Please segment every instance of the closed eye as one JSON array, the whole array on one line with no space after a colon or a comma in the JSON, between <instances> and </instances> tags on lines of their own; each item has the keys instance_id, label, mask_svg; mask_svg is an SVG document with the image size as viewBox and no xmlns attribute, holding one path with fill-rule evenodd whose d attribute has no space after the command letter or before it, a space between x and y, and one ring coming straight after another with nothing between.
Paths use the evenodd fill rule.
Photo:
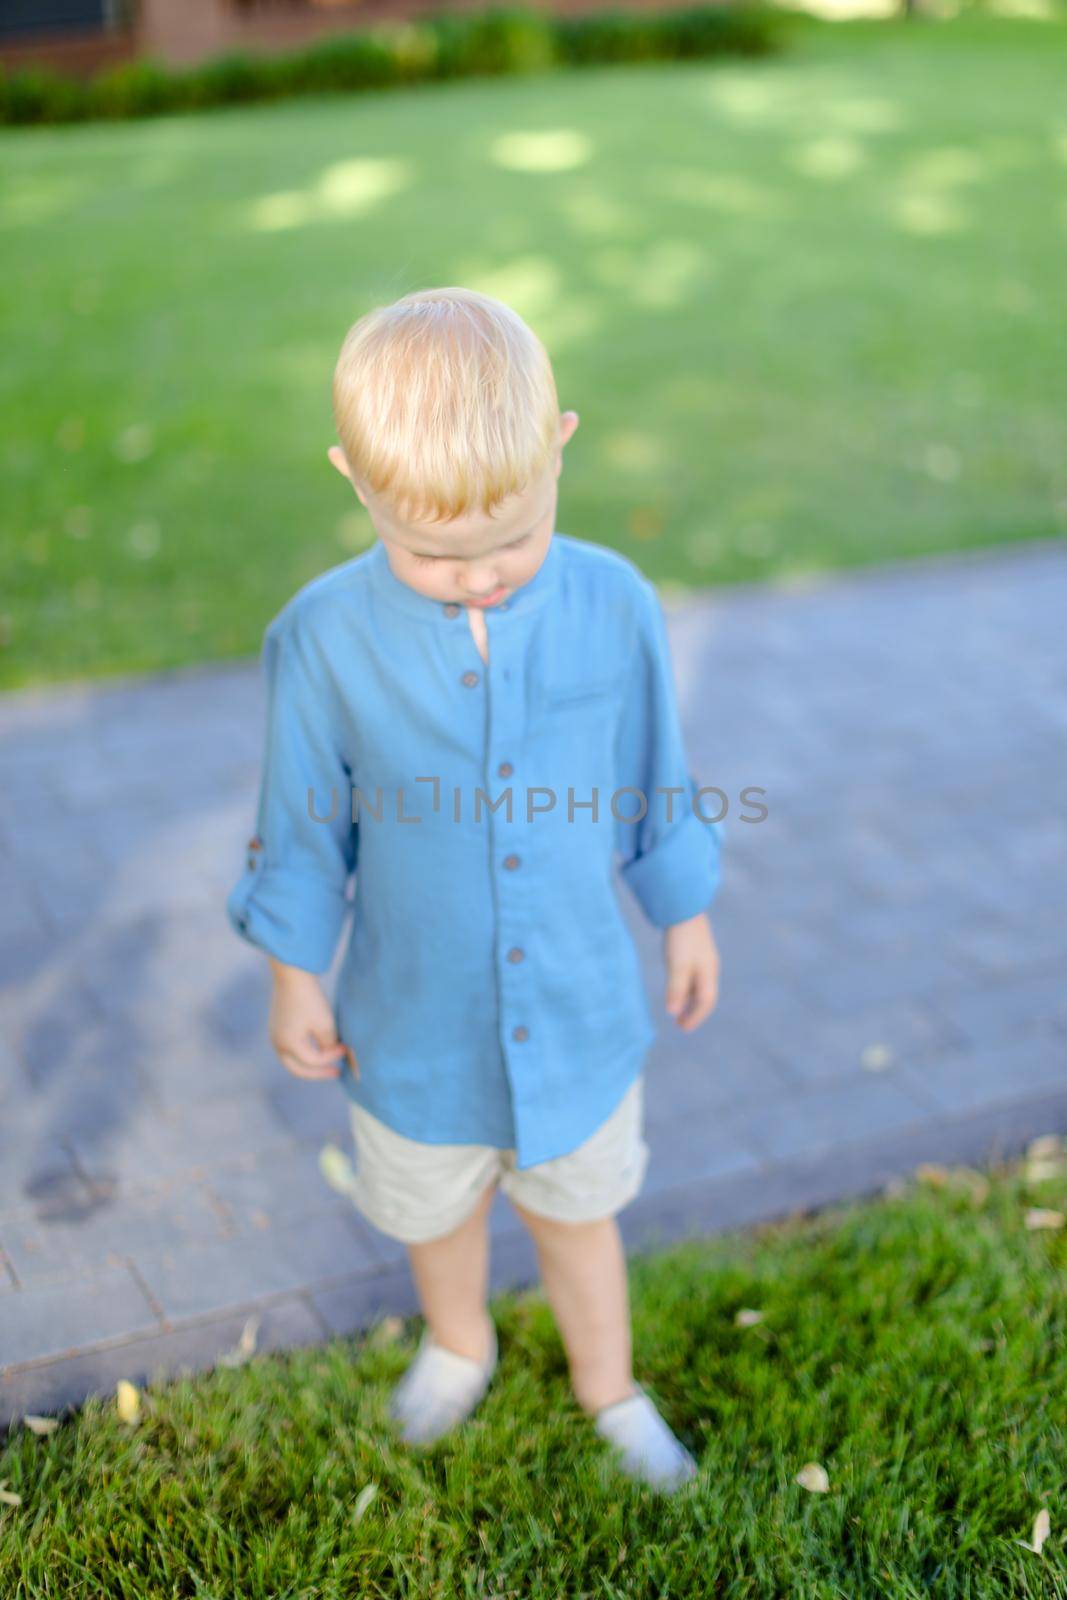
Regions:
<instances>
[{"instance_id":1,"label":"closed eye","mask_svg":"<svg viewBox=\"0 0 1067 1600\"><path fill-rule=\"evenodd\" d=\"M450 558L445 556L429 556L413 555L413 560L418 564L430 564L439 560L445 560ZM528 532L503 547L505 549L514 549L526 543L532 535Z\"/></svg>"}]
</instances>

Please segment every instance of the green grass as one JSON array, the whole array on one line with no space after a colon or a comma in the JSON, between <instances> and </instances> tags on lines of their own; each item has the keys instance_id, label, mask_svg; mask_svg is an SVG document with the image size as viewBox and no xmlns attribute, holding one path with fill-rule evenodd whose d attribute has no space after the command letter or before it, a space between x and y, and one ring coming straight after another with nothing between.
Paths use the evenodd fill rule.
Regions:
<instances>
[{"instance_id":1,"label":"green grass","mask_svg":"<svg viewBox=\"0 0 1067 1600\"><path fill-rule=\"evenodd\" d=\"M344 1340L146 1388L139 1425L121 1424L112 1399L94 1398L44 1439L17 1427L0 1453L0 1475L23 1503L0 1511L0 1592L9 1600L187 1597L194 1600L337 1600L408 1597L750 1597L754 1600L980 1600L1067 1594L1067 1416L1067 1234L1025 1228L1028 1207L1064 1208L1067 1180L1035 1180L1021 1167L997 1170L984 1197L954 1175L947 1187L911 1182L884 1197L715 1241L689 1242L632 1261L636 1371L702 1464L686 1495L664 1501L610 1473L610 1456L570 1397L563 1350L548 1308L536 1291L496 1299L502 1365L486 1400L467 1427L422 1455L392 1443L384 1418L388 1392L410 1359L421 1324L411 1319L391 1341L384 1323L364 1339ZM810 1493L794 1478L812 1459L828 1471L829 1493ZM1026 1547L1039 1509L1049 1510L1052 1532L1039 1555ZM760 1309L764 1321L745 1329L734 1322L740 1308Z\"/></svg>"},{"instance_id":2,"label":"green grass","mask_svg":"<svg viewBox=\"0 0 1067 1600\"><path fill-rule=\"evenodd\" d=\"M657 580L686 585L743 580L1062 533L1067 525L1062 416L1067 301L1062 294L1067 128L1062 69L1067 24L969 19L951 23L800 26L792 50L777 59L600 69L307 100L134 124L5 130L0 137L0 239L5 257L0 462L6 509L1 536L0 685L149 670L255 653L266 621L302 581L362 549L373 535L361 506L328 464L330 374L345 328L363 311L420 285L462 282L510 300L548 343L563 403L583 419L565 453L558 527L623 549Z\"/></svg>"}]
</instances>

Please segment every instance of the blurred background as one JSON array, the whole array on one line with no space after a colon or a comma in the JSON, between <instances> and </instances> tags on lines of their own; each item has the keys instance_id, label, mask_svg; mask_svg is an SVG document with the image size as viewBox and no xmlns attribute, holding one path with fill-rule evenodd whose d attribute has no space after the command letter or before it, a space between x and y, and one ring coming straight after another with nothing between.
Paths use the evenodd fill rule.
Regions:
<instances>
[{"instance_id":1,"label":"blurred background","mask_svg":"<svg viewBox=\"0 0 1067 1600\"><path fill-rule=\"evenodd\" d=\"M250 84L249 58L287 68L298 45L317 38L319 82L365 8L320 3L148 0L133 8L70 0L9 4L0 31L9 114L64 114L63 94L29 93L44 72L110 65L104 118L3 132L4 424L0 450L5 502L0 681L4 687L246 656L257 648L264 620L302 580L363 547L372 534L360 507L328 467L330 373L343 330L365 310L422 283L470 283L513 302L550 347L562 402L584 419L568 456L560 527L625 550L656 579L679 588L807 573L1012 540L1062 536L1067 522L1062 416L1065 304L1059 289L1067 151L1061 14L1005 18L985 8L944 16L761 24L770 54L654 60L655 50L686 45L639 31L666 14L631 9L632 41L604 25L586 48L639 59L525 71L553 41L554 14L500 28L480 52L496 75L404 85L420 52L409 38L389 91L285 95L273 80ZM180 114L135 115L161 100L142 51L178 80L200 59L214 96L275 98Z\"/></svg>"},{"instance_id":2,"label":"blurred background","mask_svg":"<svg viewBox=\"0 0 1067 1600\"><path fill-rule=\"evenodd\" d=\"M236 938L223 913L252 829L264 727L259 652L265 625L303 582L369 547L373 529L329 462L331 372L345 329L367 310L420 286L468 284L512 303L549 347L562 407L581 414L561 478L559 530L624 552L661 587L694 773L729 794L763 789L767 821L726 820L723 886L712 913L724 964L720 1007L692 1038L664 1028L649 1061L650 1178L623 1220L629 1245L713 1234L888 1187L923 1164L989 1162L1067 1128L1067 667L1064 246L1067 233L1066 17L1050 0L759 7L559 4L493 13L405 1L4 0L0 5L0 228L4 265L0 449L0 1399L6 1419L65 1406L160 1364L211 1367L256 1316L260 1350L312 1344L413 1305L400 1252L358 1220L343 1193L347 1111L336 1088L289 1079L268 1046L266 964ZM530 1281L534 1259L502 1197L494 1212L494 1285ZM626 906L655 1008L662 1015L660 941ZM912 1259L928 1218L895 1244L863 1246L883 1262ZM848 1321L830 1301L814 1343ZM969 1234L958 1255L963 1283L979 1250ZM931 1567L900 1589L850 1592L927 1593Z\"/></svg>"}]
</instances>

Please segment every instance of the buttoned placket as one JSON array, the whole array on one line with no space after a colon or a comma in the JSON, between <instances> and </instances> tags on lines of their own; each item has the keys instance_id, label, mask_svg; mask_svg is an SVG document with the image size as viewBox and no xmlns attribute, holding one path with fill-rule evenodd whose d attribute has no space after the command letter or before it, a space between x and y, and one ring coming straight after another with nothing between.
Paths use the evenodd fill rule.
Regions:
<instances>
[{"instance_id":1,"label":"buttoned placket","mask_svg":"<svg viewBox=\"0 0 1067 1600\"><path fill-rule=\"evenodd\" d=\"M466 667L459 678L465 689L480 689L485 698L483 788L494 803L502 795L498 779L506 782L515 775L515 765L504 752L513 750L521 723L521 679L515 669L515 652L520 640L504 623L510 602L505 600L485 611L489 661L481 659L464 607L452 601L441 606L445 616L464 629L464 653L472 652L479 665ZM490 853L496 876L494 887L497 908L496 957L500 989L502 1031L505 1038L522 1045L531 1038L528 1022L510 1020L526 1014L531 975L520 971L528 956L523 942L528 924L527 894L509 881L522 867L524 857L511 846L511 833L518 828L516 799L512 794L512 821L508 820L506 803L500 810L486 809L485 815L490 835ZM516 1077L505 1045L504 1053L514 1102L519 1105L524 1098L522 1074Z\"/></svg>"},{"instance_id":2,"label":"buttoned placket","mask_svg":"<svg viewBox=\"0 0 1067 1600\"><path fill-rule=\"evenodd\" d=\"M555 538L538 573L501 603L485 610L489 661L482 661L463 604L430 599L402 583L391 571L384 547L379 543L370 554L370 570L381 595L415 620L444 629L455 674L457 696L479 696L483 707L481 786L492 802L501 799L501 783L514 779L511 821L504 802L498 810L481 810L488 829L496 912L494 962L498 982L500 1047L513 1105L515 1143L522 1152L525 1109L537 1110L537 1097L526 1093L536 1062L537 1033L533 1013L537 975L529 954L530 934L536 912L537 841L525 819L524 803L519 796L532 779L523 770L526 695L522 668L523 652L538 609L550 598L559 573L560 551ZM473 794L463 801L467 818L473 817Z\"/></svg>"}]
</instances>

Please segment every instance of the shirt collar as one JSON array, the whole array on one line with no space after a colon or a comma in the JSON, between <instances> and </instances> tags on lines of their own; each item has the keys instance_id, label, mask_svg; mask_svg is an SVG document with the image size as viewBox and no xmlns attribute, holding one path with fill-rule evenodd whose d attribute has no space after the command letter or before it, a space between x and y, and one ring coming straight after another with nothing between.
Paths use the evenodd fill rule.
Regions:
<instances>
[{"instance_id":1,"label":"shirt collar","mask_svg":"<svg viewBox=\"0 0 1067 1600\"><path fill-rule=\"evenodd\" d=\"M453 609L453 604L422 595L396 577L391 568L384 543L379 538L367 555L369 569L378 590L391 603L412 617L444 624L452 622L455 616L464 614L464 606ZM487 608L487 614L508 616L530 614L548 599L558 581L561 556L560 541L565 536L554 533L541 566L528 582L513 591L501 605Z\"/></svg>"}]
</instances>

